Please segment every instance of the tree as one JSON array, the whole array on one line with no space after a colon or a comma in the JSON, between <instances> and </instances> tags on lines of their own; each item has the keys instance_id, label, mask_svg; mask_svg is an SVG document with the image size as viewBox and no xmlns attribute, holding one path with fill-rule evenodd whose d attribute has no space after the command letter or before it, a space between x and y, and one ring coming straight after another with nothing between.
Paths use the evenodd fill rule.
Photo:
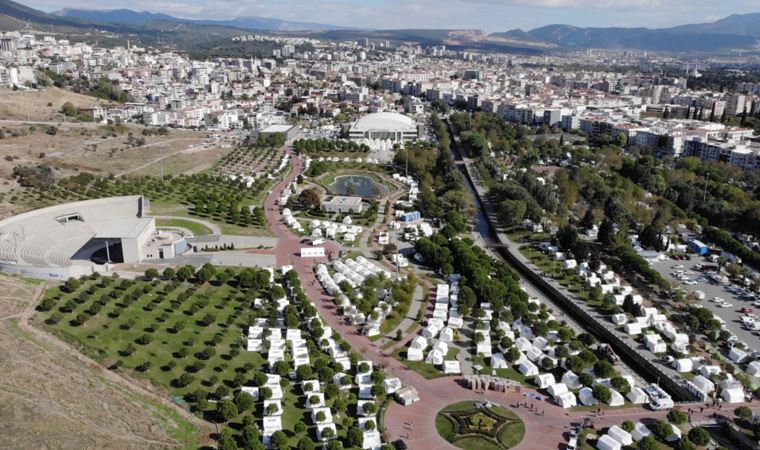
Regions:
<instances>
[{"instance_id":1,"label":"tree","mask_svg":"<svg viewBox=\"0 0 760 450\"><path fill-rule=\"evenodd\" d=\"M734 409L734 414L741 419L747 421L751 419L753 415L752 411L749 407L745 406L741 406Z\"/></svg>"},{"instance_id":2,"label":"tree","mask_svg":"<svg viewBox=\"0 0 760 450\"><path fill-rule=\"evenodd\" d=\"M253 397L249 394L245 392L239 392L235 398L235 404L239 412L243 412L252 410L254 405L254 401Z\"/></svg>"},{"instance_id":3,"label":"tree","mask_svg":"<svg viewBox=\"0 0 760 450\"><path fill-rule=\"evenodd\" d=\"M320 207L321 201L321 194L319 190L315 188L309 188L303 190L298 197L298 202L303 208L307 209L314 210Z\"/></svg>"},{"instance_id":4,"label":"tree","mask_svg":"<svg viewBox=\"0 0 760 450\"><path fill-rule=\"evenodd\" d=\"M294 426L294 432L297 434L303 434L307 429L306 425L302 422L298 421Z\"/></svg>"},{"instance_id":5,"label":"tree","mask_svg":"<svg viewBox=\"0 0 760 450\"><path fill-rule=\"evenodd\" d=\"M527 202L520 200L514 200L509 199L502 201L499 205L499 216L507 226L516 226L522 223L527 211Z\"/></svg>"},{"instance_id":6,"label":"tree","mask_svg":"<svg viewBox=\"0 0 760 450\"><path fill-rule=\"evenodd\" d=\"M670 437L673 433L673 429L671 424L666 421L662 420L650 426L650 428L653 433L658 439L663 441Z\"/></svg>"},{"instance_id":7,"label":"tree","mask_svg":"<svg viewBox=\"0 0 760 450\"><path fill-rule=\"evenodd\" d=\"M649 435L642 438L638 445L639 450L658 450L660 447L658 442L653 436Z\"/></svg>"},{"instance_id":8,"label":"tree","mask_svg":"<svg viewBox=\"0 0 760 450\"><path fill-rule=\"evenodd\" d=\"M238 408L236 407L234 403L228 400L222 400L217 403L216 408L216 412L218 419L222 422L228 422L239 414Z\"/></svg>"},{"instance_id":9,"label":"tree","mask_svg":"<svg viewBox=\"0 0 760 450\"><path fill-rule=\"evenodd\" d=\"M363 433L359 428L354 426L348 429L347 436L349 444L353 447L361 447L363 443Z\"/></svg>"},{"instance_id":10,"label":"tree","mask_svg":"<svg viewBox=\"0 0 760 450\"><path fill-rule=\"evenodd\" d=\"M299 450L314 450L315 446L313 441L309 438L308 437L304 437L298 441L297 448Z\"/></svg>"},{"instance_id":11,"label":"tree","mask_svg":"<svg viewBox=\"0 0 760 450\"><path fill-rule=\"evenodd\" d=\"M248 424L243 427L241 432L241 436L243 444L245 449L254 449L257 444L262 444L258 441L260 441L260 434L258 430L254 424ZM251 417L250 415L245 417ZM298 422L297 425L302 422Z\"/></svg>"},{"instance_id":12,"label":"tree","mask_svg":"<svg viewBox=\"0 0 760 450\"><path fill-rule=\"evenodd\" d=\"M600 384L598 384L594 386L593 385L592 390L594 397L603 403L609 404L612 396L609 388Z\"/></svg>"},{"instance_id":13,"label":"tree","mask_svg":"<svg viewBox=\"0 0 760 450\"><path fill-rule=\"evenodd\" d=\"M267 406L266 410L266 414L269 416L275 415L279 412L279 408L277 404L276 403L272 403Z\"/></svg>"},{"instance_id":14,"label":"tree","mask_svg":"<svg viewBox=\"0 0 760 450\"><path fill-rule=\"evenodd\" d=\"M193 276L194 272L194 270L192 266L183 266L176 271L176 275L177 279L181 281L185 281L189 279Z\"/></svg>"},{"instance_id":15,"label":"tree","mask_svg":"<svg viewBox=\"0 0 760 450\"><path fill-rule=\"evenodd\" d=\"M218 450L237 450L237 444L234 438L232 429L225 427L220 434L219 441Z\"/></svg>"},{"instance_id":16,"label":"tree","mask_svg":"<svg viewBox=\"0 0 760 450\"><path fill-rule=\"evenodd\" d=\"M162 274L164 279L169 280L173 279L176 275L176 271L172 268L171 267L167 267L163 272Z\"/></svg>"},{"instance_id":17,"label":"tree","mask_svg":"<svg viewBox=\"0 0 760 450\"><path fill-rule=\"evenodd\" d=\"M147 280L152 280L158 277L159 273L157 269L151 268L145 271L144 275Z\"/></svg>"},{"instance_id":18,"label":"tree","mask_svg":"<svg viewBox=\"0 0 760 450\"><path fill-rule=\"evenodd\" d=\"M278 449L283 449L287 448L288 442L288 437L283 431L277 431L271 435L270 441L272 446Z\"/></svg>"},{"instance_id":19,"label":"tree","mask_svg":"<svg viewBox=\"0 0 760 450\"><path fill-rule=\"evenodd\" d=\"M610 382L612 386L619 392L623 395L628 394L631 390L630 384L626 379L621 376L613 376Z\"/></svg>"},{"instance_id":20,"label":"tree","mask_svg":"<svg viewBox=\"0 0 760 450\"><path fill-rule=\"evenodd\" d=\"M627 420L622 423L621 428L630 433L631 432L635 429L635 425L633 421Z\"/></svg>"},{"instance_id":21,"label":"tree","mask_svg":"<svg viewBox=\"0 0 760 450\"><path fill-rule=\"evenodd\" d=\"M194 377L188 373L183 373L183 374L178 377L178 378L174 380L174 385L177 387L185 387L189 385L194 382Z\"/></svg>"},{"instance_id":22,"label":"tree","mask_svg":"<svg viewBox=\"0 0 760 450\"><path fill-rule=\"evenodd\" d=\"M685 423L687 419L687 415L683 411L676 409L671 409L668 414L667 417L669 421L677 425Z\"/></svg>"},{"instance_id":23,"label":"tree","mask_svg":"<svg viewBox=\"0 0 760 450\"><path fill-rule=\"evenodd\" d=\"M710 435L708 431L701 427L695 427L690 430L688 434L689 440L699 446L706 446L710 441Z\"/></svg>"},{"instance_id":24,"label":"tree","mask_svg":"<svg viewBox=\"0 0 760 450\"><path fill-rule=\"evenodd\" d=\"M79 113L79 109L72 104L73 103L67 101L63 104L61 108L61 112L65 115L70 117L74 117L78 115Z\"/></svg>"}]
</instances>

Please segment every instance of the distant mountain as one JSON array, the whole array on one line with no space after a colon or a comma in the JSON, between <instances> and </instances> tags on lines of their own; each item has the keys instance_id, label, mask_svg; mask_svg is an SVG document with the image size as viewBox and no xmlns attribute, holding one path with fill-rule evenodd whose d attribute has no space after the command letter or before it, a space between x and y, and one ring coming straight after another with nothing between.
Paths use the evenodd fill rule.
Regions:
<instances>
[{"instance_id":1,"label":"distant mountain","mask_svg":"<svg viewBox=\"0 0 760 450\"><path fill-rule=\"evenodd\" d=\"M247 16L226 20L196 19L189 19L179 18L164 14L144 11L138 12L127 9L103 10L77 9L64 8L51 14L61 17L84 19L93 21L135 25L148 25L156 21L189 24L206 25L232 27L250 30L293 31L311 30L318 31L348 29L347 27L316 23L287 21L279 19L254 16Z\"/></svg>"},{"instance_id":2,"label":"distant mountain","mask_svg":"<svg viewBox=\"0 0 760 450\"><path fill-rule=\"evenodd\" d=\"M519 30L511 30L504 33L495 33L490 36L537 41L555 44L564 47L616 49L634 49L673 52L711 52L730 49L756 49L760 35L760 13L755 14L733 15L713 23L695 24L659 29L610 27L611 28L584 28L561 24L550 25L527 31Z\"/></svg>"},{"instance_id":3,"label":"distant mountain","mask_svg":"<svg viewBox=\"0 0 760 450\"><path fill-rule=\"evenodd\" d=\"M174 17L159 13L151 13L146 11L138 12L127 9L103 10L90 10L65 8L54 12L50 14L59 17L77 18L97 22L105 22L136 25L143 25L152 21L171 21L176 20Z\"/></svg>"},{"instance_id":4,"label":"distant mountain","mask_svg":"<svg viewBox=\"0 0 760 450\"><path fill-rule=\"evenodd\" d=\"M691 24L668 28L667 30L673 32L698 33L739 35L760 37L760 13L750 13L748 14L735 14L711 23Z\"/></svg>"}]
</instances>

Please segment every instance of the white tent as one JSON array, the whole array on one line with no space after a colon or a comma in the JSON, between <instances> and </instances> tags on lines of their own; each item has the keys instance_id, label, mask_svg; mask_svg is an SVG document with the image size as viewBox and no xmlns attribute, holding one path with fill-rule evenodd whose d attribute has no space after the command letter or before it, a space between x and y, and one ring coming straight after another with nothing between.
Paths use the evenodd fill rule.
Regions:
<instances>
[{"instance_id":1,"label":"white tent","mask_svg":"<svg viewBox=\"0 0 760 450\"><path fill-rule=\"evenodd\" d=\"M597 441L597 449L602 450L621 450L622 446L617 440L608 435L604 435Z\"/></svg>"},{"instance_id":2,"label":"white tent","mask_svg":"<svg viewBox=\"0 0 760 450\"><path fill-rule=\"evenodd\" d=\"M642 389L637 387L633 387L630 392L625 396L631 403L636 404L643 404L648 401L648 397Z\"/></svg>"},{"instance_id":3,"label":"white tent","mask_svg":"<svg viewBox=\"0 0 760 450\"><path fill-rule=\"evenodd\" d=\"M681 358L683 359L678 359L673 362L673 368L678 372L684 373L685 372L691 372L693 369L693 360L689 358Z\"/></svg>"},{"instance_id":4,"label":"white tent","mask_svg":"<svg viewBox=\"0 0 760 450\"><path fill-rule=\"evenodd\" d=\"M634 427L631 433L632 438L637 442L647 436L651 436L652 432L648 428L647 426L640 422L637 422Z\"/></svg>"},{"instance_id":5,"label":"white tent","mask_svg":"<svg viewBox=\"0 0 760 450\"><path fill-rule=\"evenodd\" d=\"M553 374L547 373L543 373L545 374L540 374L535 377L534 382L540 389L544 389L557 383Z\"/></svg>"},{"instance_id":6,"label":"white tent","mask_svg":"<svg viewBox=\"0 0 760 450\"><path fill-rule=\"evenodd\" d=\"M446 374L459 374L461 373L461 369L460 362L456 360L447 360L449 361L444 361L443 366L445 375Z\"/></svg>"},{"instance_id":7,"label":"white tent","mask_svg":"<svg viewBox=\"0 0 760 450\"><path fill-rule=\"evenodd\" d=\"M502 353L498 352L492 355L491 360L491 368L496 369L501 369L508 368L508 364Z\"/></svg>"},{"instance_id":8,"label":"white tent","mask_svg":"<svg viewBox=\"0 0 760 450\"><path fill-rule=\"evenodd\" d=\"M446 355L442 354L439 350L434 349L429 352L425 362L436 365L441 365L443 364L444 356Z\"/></svg>"},{"instance_id":9,"label":"white tent","mask_svg":"<svg viewBox=\"0 0 760 450\"><path fill-rule=\"evenodd\" d=\"M569 391L568 386L563 383L557 383L548 387L547 391L549 395L550 395L555 398L565 393Z\"/></svg>"},{"instance_id":10,"label":"white tent","mask_svg":"<svg viewBox=\"0 0 760 450\"><path fill-rule=\"evenodd\" d=\"M577 400L575 395L571 392L566 392L553 399L561 407L566 409L577 406Z\"/></svg>"},{"instance_id":11,"label":"white tent","mask_svg":"<svg viewBox=\"0 0 760 450\"><path fill-rule=\"evenodd\" d=\"M615 424L608 429L607 434L613 438L621 444L621 445L626 446L631 445L633 442L632 435Z\"/></svg>"},{"instance_id":12,"label":"white tent","mask_svg":"<svg viewBox=\"0 0 760 450\"><path fill-rule=\"evenodd\" d=\"M744 391L741 387L735 386L737 387L732 387L724 388L721 392L721 397L725 402L730 403L739 403L745 401Z\"/></svg>"},{"instance_id":13,"label":"white tent","mask_svg":"<svg viewBox=\"0 0 760 450\"><path fill-rule=\"evenodd\" d=\"M579 376L572 371L566 371L562 378L562 383L566 384L569 389L576 389L581 387L581 382L580 384Z\"/></svg>"},{"instance_id":14,"label":"white tent","mask_svg":"<svg viewBox=\"0 0 760 450\"><path fill-rule=\"evenodd\" d=\"M610 389L611 396L610 400L608 404L613 407L622 406L624 405L625 401L624 397L616 390L614 389Z\"/></svg>"},{"instance_id":15,"label":"white tent","mask_svg":"<svg viewBox=\"0 0 760 450\"><path fill-rule=\"evenodd\" d=\"M413 338L410 344L410 348L414 348L417 349L422 350L426 348L428 344L427 339L421 336L415 336L417 337Z\"/></svg>"},{"instance_id":16,"label":"white tent","mask_svg":"<svg viewBox=\"0 0 760 450\"><path fill-rule=\"evenodd\" d=\"M598 401L593 395L592 389L587 387L583 387L579 392L579 398L582 404L586 406L589 406L598 404Z\"/></svg>"},{"instance_id":17,"label":"white tent","mask_svg":"<svg viewBox=\"0 0 760 450\"><path fill-rule=\"evenodd\" d=\"M528 360L526 360L519 365L518 370L521 374L527 377L534 376L538 375L538 370L537 366Z\"/></svg>"},{"instance_id":18,"label":"white tent","mask_svg":"<svg viewBox=\"0 0 760 450\"><path fill-rule=\"evenodd\" d=\"M715 386L713 382L705 377L701 375L697 375L692 381L692 382L698 389L706 394L710 394L715 390Z\"/></svg>"},{"instance_id":19,"label":"white tent","mask_svg":"<svg viewBox=\"0 0 760 450\"><path fill-rule=\"evenodd\" d=\"M754 361L749 363L747 368L746 373L751 376L758 377L760 376L760 361Z\"/></svg>"},{"instance_id":20,"label":"white tent","mask_svg":"<svg viewBox=\"0 0 760 450\"><path fill-rule=\"evenodd\" d=\"M421 361L423 358L423 349L416 348L412 347L410 347L407 351L407 359L410 361Z\"/></svg>"}]
</instances>

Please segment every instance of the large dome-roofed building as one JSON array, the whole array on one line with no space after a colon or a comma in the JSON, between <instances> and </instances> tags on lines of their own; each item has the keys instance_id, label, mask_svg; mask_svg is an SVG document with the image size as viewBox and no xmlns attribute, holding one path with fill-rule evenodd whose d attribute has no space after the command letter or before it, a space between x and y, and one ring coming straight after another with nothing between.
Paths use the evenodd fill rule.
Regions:
<instances>
[{"instance_id":1,"label":"large dome-roofed building","mask_svg":"<svg viewBox=\"0 0 760 450\"><path fill-rule=\"evenodd\" d=\"M366 115L362 117L352 124L349 130L349 138L354 141L366 144L373 149L381 149L386 150L391 148L394 144L413 141L419 139L419 129L413 118L394 112L380 112Z\"/></svg>"}]
</instances>

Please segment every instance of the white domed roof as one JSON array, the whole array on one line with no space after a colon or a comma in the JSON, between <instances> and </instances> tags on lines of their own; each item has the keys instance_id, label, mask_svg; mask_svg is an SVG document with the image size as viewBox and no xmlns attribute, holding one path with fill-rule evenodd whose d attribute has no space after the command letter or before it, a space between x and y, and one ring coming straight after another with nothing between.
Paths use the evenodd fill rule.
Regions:
<instances>
[{"instance_id":1,"label":"white domed roof","mask_svg":"<svg viewBox=\"0 0 760 450\"><path fill-rule=\"evenodd\" d=\"M415 130L416 126L414 120L407 116L398 113L390 112L381 112L367 115L361 118L353 125L352 129L356 131L368 131L377 130L398 131Z\"/></svg>"}]
</instances>

